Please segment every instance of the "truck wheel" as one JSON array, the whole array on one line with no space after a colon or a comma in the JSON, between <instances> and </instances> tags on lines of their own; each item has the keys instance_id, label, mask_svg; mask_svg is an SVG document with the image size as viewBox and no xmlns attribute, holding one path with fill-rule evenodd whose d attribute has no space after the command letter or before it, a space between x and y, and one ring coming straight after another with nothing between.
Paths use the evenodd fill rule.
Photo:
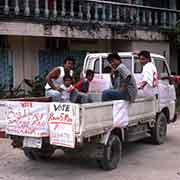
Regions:
<instances>
[{"instance_id":1,"label":"truck wheel","mask_svg":"<svg viewBox=\"0 0 180 180\"><path fill-rule=\"evenodd\" d=\"M164 143L166 138L167 132L167 119L164 113L162 111L158 116L154 127L152 129L152 133L151 131L152 137L152 142L155 144L159 145Z\"/></svg>"},{"instance_id":2,"label":"truck wheel","mask_svg":"<svg viewBox=\"0 0 180 180\"><path fill-rule=\"evenodd\" d=\"M52 156L55 151L55 149L51 148L36 149L34 148L24 148L23 150L26 157L27 157L32 160L44 160L48 159Z\"/></svg>"},{"instance_id":3,"label":"truck wheel","mask_svg":"<svg viewBox=\"0 0 180 180\"><path fill-rule=\"evenodd\" d=\"M111 170L116 168L121 158L122 152L122 145L121 141L118 136L114 135L111 135L108 140L107 145L104 146L103 152L103 156L102 158L97 160L98 163L100 167L101 168L105 170Z\"/></svg>"}]
</instances>

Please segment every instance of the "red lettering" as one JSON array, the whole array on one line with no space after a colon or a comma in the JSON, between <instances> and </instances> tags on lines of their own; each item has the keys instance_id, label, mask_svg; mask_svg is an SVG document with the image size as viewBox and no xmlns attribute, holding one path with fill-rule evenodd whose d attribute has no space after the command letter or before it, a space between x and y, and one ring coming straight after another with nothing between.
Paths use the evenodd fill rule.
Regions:
<instances>
[{"instance_id":1,"label":"red lettering","mask_svg":"<svg viewBox=\"0 0 180 180\"><path fill-rule=\"evenodd\" d=\"M21 105L21 107L25 108L29 108L27 107L32 108L32 102L24 102L20 103Z\"/></svg>"},{"instance_id":2,"label":"red lettering","mask_svg":"<svg viewBox=\"0 0 180 180\"><path fill-rule=\"evenodd\" d=\"M153 74L153 87L156 87L158 84L158 80L157 73L155 71Z\"/></svg>"}]
</instances>

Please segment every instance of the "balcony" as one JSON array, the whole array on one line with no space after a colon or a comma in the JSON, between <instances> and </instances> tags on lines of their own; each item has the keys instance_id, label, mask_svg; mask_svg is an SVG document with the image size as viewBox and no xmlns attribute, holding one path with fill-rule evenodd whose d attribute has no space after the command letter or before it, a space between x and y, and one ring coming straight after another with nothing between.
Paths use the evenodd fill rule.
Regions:
<instances>
[{"instance_id":1,"label":"balcony","mask_svg":"<svg viewBox=\"0 0 180 180\"><path fill-rule=\"evenodd\" d=\"M124 27L135 28L139 27L142 28L152 28L171 29L175 27L176 22L180 16L180 11L176 10L144 6L135 5L115 2L108 1L94 0L38 0L1 0L0 5L0 19L8 21L17 21L41 23L47 23L58 24L60 25L64 23L79 24L85 25L86 23L103 26L109 25L108 26Z\"/></svg>"}]
</instances>

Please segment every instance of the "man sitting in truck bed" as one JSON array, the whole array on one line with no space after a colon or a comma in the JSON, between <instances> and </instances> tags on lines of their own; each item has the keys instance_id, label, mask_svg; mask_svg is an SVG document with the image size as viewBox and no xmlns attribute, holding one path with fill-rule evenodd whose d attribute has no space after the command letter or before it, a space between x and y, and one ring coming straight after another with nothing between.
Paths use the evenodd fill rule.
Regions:
<instances>
[{"instance_id":1,"label":"man sitting in truck bed","mask_svg":"<svg viewBox=\"0 0 180 180\"><path fill-rule=\"evenodd\" d=\"M84 103L88 103L92 102L91 98L89 97L87 93L88 93L89 89L90 82L93 80L94 76L94 71L90 70L87 70L86 73L86 77L82 79L77 83L75 84L73 89L71 90L71 94L70 96L71 102L76 103L80 103L80 104Z\"/></svg>"},{"instance_id":2,"label":"man sitting in truck bed","mask_svg":"<svg viewBox=\"0 0 180 180\"><path fill-rule=\"evenodd\" d=\"M46 78L47 79L47 83L45 87L46 91L46 93L45 91L46 96L52 97L52 101L55 101L60 102L63 89L60 88L60 87L63 83L63 76L64 78L65 74L69 74L71 77L73 74L73 69L72 71L74 64L75 60L73 58L69 57L68 57L64 59L64 63L63 66L61 66L57 67L50 71Z\"/></svg>"},{"instance_id":3,"label":"man sitting in truck bed","mask_svg":"<svg viewBox=\"0 0 180 180\"><path fill-rule=\"evenodd\" d=\"M102 97L102 101L121 100L121 99L129 101L131 101L131 102L135 100L137 93L137 89L136 82L134 77L125 65L123 64L122 63L120 56L116 53L111 53L107 58L108 60L111 65L112 71L111 78L112 76L112 81L113 89L110 89L103 91Z\"/></svg>"},{"instance_id":4,"label":"man sitting in truck bed","mask_svg":"<svg viewBox=\"0 0 180 180\"><path fill-rule=\"evenodd\" d=\"M138 55L139 61L143 67L142 74L142 79L138 84L139 88L138 86L139 91L138 92L138 96L142 97L149 96L155 96L158 92L157 86L158 84L158 75L156 67L151 61L151 59L150 52L145 50L143 51L141 51Z\"/></svg>"}]
</instances>

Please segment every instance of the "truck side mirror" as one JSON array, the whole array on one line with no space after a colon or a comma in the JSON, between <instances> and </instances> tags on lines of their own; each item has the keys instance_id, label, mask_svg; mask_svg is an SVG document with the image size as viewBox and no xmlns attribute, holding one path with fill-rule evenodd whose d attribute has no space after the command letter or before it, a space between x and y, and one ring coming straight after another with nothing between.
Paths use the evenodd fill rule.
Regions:
<instances>
[{"instance_id":1,"label":"truck side mirror","mask_svg":"<svg viewBox=\"0 0 180 180\"><path fill-rule=\"evenodd\" d=\"M175 84L176 84L176 77L174 75L170 75L172 76L169 76L169 83L170 85Z\"/></svg>"}]
</instances>

